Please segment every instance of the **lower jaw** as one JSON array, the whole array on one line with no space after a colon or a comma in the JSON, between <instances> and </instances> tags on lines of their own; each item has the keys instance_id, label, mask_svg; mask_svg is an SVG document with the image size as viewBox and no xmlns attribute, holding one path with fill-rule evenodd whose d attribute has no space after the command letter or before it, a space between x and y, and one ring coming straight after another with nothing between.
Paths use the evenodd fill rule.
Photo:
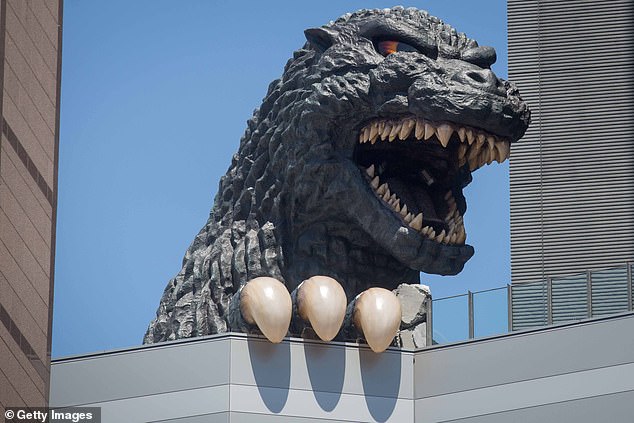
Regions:
<instances>
[{"instance_id":1,"label":"lower jaw","mask_svg":"<svg viewBox=\"0 0 634 423\"><path fill-rule=\"evenodd\" d=\"M396 192L391 192L390 188L387 182L381 183L380 177L375 174L374 166L372 165L363 172L367 182L373 190L375 194L382 202L382 206L392 211L396 218L400 219L403 226L410 228L425 238L436 242L440 244L459 245L463 245L466 239L466 232L464 226L463 218L458 209L456 201L451 190L444 195L444 199L447 203L444 219L435 218L431 220L425 217L423 212L413 212L414 208L411 208L401 200ZM422 207L417 206L418 210Z\"/></svg>"}]
</instances>

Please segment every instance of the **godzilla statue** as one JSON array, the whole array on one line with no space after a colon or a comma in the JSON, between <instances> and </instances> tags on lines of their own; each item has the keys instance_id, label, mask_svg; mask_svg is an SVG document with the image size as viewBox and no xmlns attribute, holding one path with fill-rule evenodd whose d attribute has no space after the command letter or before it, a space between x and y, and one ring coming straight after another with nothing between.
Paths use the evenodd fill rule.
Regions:
<instances>
[{"instance_id":1,"label":"godzilla statue","mask_svg":"<svg viewBox=\"0 0 634 423\"><path fill-rule=\"evenodd\" d=\"M499 78L489 69L496 59L494 48L482 46L426 12L410 8L395 7L381 10L362 10L345 15L323 27L305 30L307 43L290 58L281 78L272 82L262 104L251 119L226 175L222 179L208 220L186 252L181 270L168 284L143 342L150 343L231 331L260 332L276 343L287 334L305 336L307 328L324 340L365 338L375 352L385 349L394 337L401 311L392 291L400 283L419 284L420 272L448 275L458 274L475 251L466 242L463 218L467 207L462 189L472 181L472 172L493 161L502 162L509 156L510 144L523 137L531 116L515 85Z\"/></svg>"}]
</instances>

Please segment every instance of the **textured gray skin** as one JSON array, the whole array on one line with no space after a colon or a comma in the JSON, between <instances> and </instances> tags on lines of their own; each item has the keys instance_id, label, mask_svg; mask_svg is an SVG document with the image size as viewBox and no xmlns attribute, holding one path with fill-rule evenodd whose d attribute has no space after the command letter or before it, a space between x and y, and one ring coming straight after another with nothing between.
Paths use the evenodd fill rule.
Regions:
<instances>
[{"instance_id":1,"label":"textured gray skin","mask_svg":"<svg viewBox=\"0 0 634 423\"><path fill-rule=\"evenodd\" d=\"M456 275L473 253L473 247L438 244L407 228L376 196L352 157L362 125L372 118L415 115L436 121L445 120L481 128L512 141L522 138L531 117L514 84L498 79L488 68L496 60L493 48L483 47L425 12L397 7L384 10L363 10L344 16L326 26L305 31L308 41L287 63L282 78L272 82L262 104L251 119L227 174L222 178L209 219L185 254L181 271L167 284L155 318L149 325L144 344L246 328L229 326L227 314L232 296L247 281L260 275L278 278L292 291L302 280L317 274L331 276L342 284L349 300L372 285L392 289L401 283L419 283L419 272ZM421 53L396 53L383 58L372 43L379 37L401 40L417 48ZM453 192L462 215L467 209L460 189L470 181L469 171Z\"/></svg>"}]
</instances>

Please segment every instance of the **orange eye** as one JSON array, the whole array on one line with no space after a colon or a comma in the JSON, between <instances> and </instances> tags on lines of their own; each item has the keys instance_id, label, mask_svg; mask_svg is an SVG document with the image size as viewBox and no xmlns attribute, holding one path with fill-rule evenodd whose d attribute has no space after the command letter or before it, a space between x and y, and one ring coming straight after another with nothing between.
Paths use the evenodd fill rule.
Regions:
<instances>
[{"instance_id":1,"label":"orange eye","mask_svg":"<svg viewBox=\"0 0 634 423\"><path fill-rule=\"evenodd\" d=\"M378 52L384 56L395 53L398 49L398 44L400 44L396 41L382 41L378 43Z\"/></svg>"},{"instance_id":2,"label":"orange eye","mask_svg":"<svg viewBox=\"0 0 634 423\"><path fill-rule=\"evenodd\" d=\"M399 41L391 40L385 40L377 42L377 49L380 54L384 56L388 56L389 55L400 51L413 52L419 51L414 47L408 44Z\"/></svg>"}]
</instances>

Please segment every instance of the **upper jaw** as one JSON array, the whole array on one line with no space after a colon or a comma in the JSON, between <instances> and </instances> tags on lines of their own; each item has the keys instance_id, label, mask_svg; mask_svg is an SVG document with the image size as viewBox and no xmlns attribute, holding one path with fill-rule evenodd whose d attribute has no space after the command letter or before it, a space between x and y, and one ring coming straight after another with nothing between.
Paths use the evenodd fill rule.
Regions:
<instances>
[{"instance_id":1,"label":"upper jaw","mask_svg":"<svg viewBox=\"0 0 634 423\"><path fill-rule=\"evenodd\" d=\"M435 121L446 121L458 123L468 127L479 128L509 142L516 142L523 136L527 129L530 121L530 112L527 106L516 93L515 85L503 80L503 86L507 91L506 95L494 94L461 86L451 82L445 84L430 84L417 79L410 87L402 106L411 113L417 116L424 116ZM468 106L464 103L468 98Z\"/></svg>"},{"instance_id":2,"label":"upper jaw","mask_svg":"<svg viewBox=\"0 0 634 423\"><path fill-rule=\"evenodd\" d=\"M379 118L371 120L362 127L359 133L359 144L369 143L373 144L378 141L385 141L392 142L396 140L406 140L412 136L417 140L424 142L434 142L433 136L446 149L453 135L456 134L460 142L458 150L458 168L469 163L469 170L474 171L486 164L491 164L494 160L501 164L510 156L510 139L495 135L485 130L466 125L443 121L435 121L413 116L406 116L392 119L386 118Z\"/></svg>"}]
</instances>

